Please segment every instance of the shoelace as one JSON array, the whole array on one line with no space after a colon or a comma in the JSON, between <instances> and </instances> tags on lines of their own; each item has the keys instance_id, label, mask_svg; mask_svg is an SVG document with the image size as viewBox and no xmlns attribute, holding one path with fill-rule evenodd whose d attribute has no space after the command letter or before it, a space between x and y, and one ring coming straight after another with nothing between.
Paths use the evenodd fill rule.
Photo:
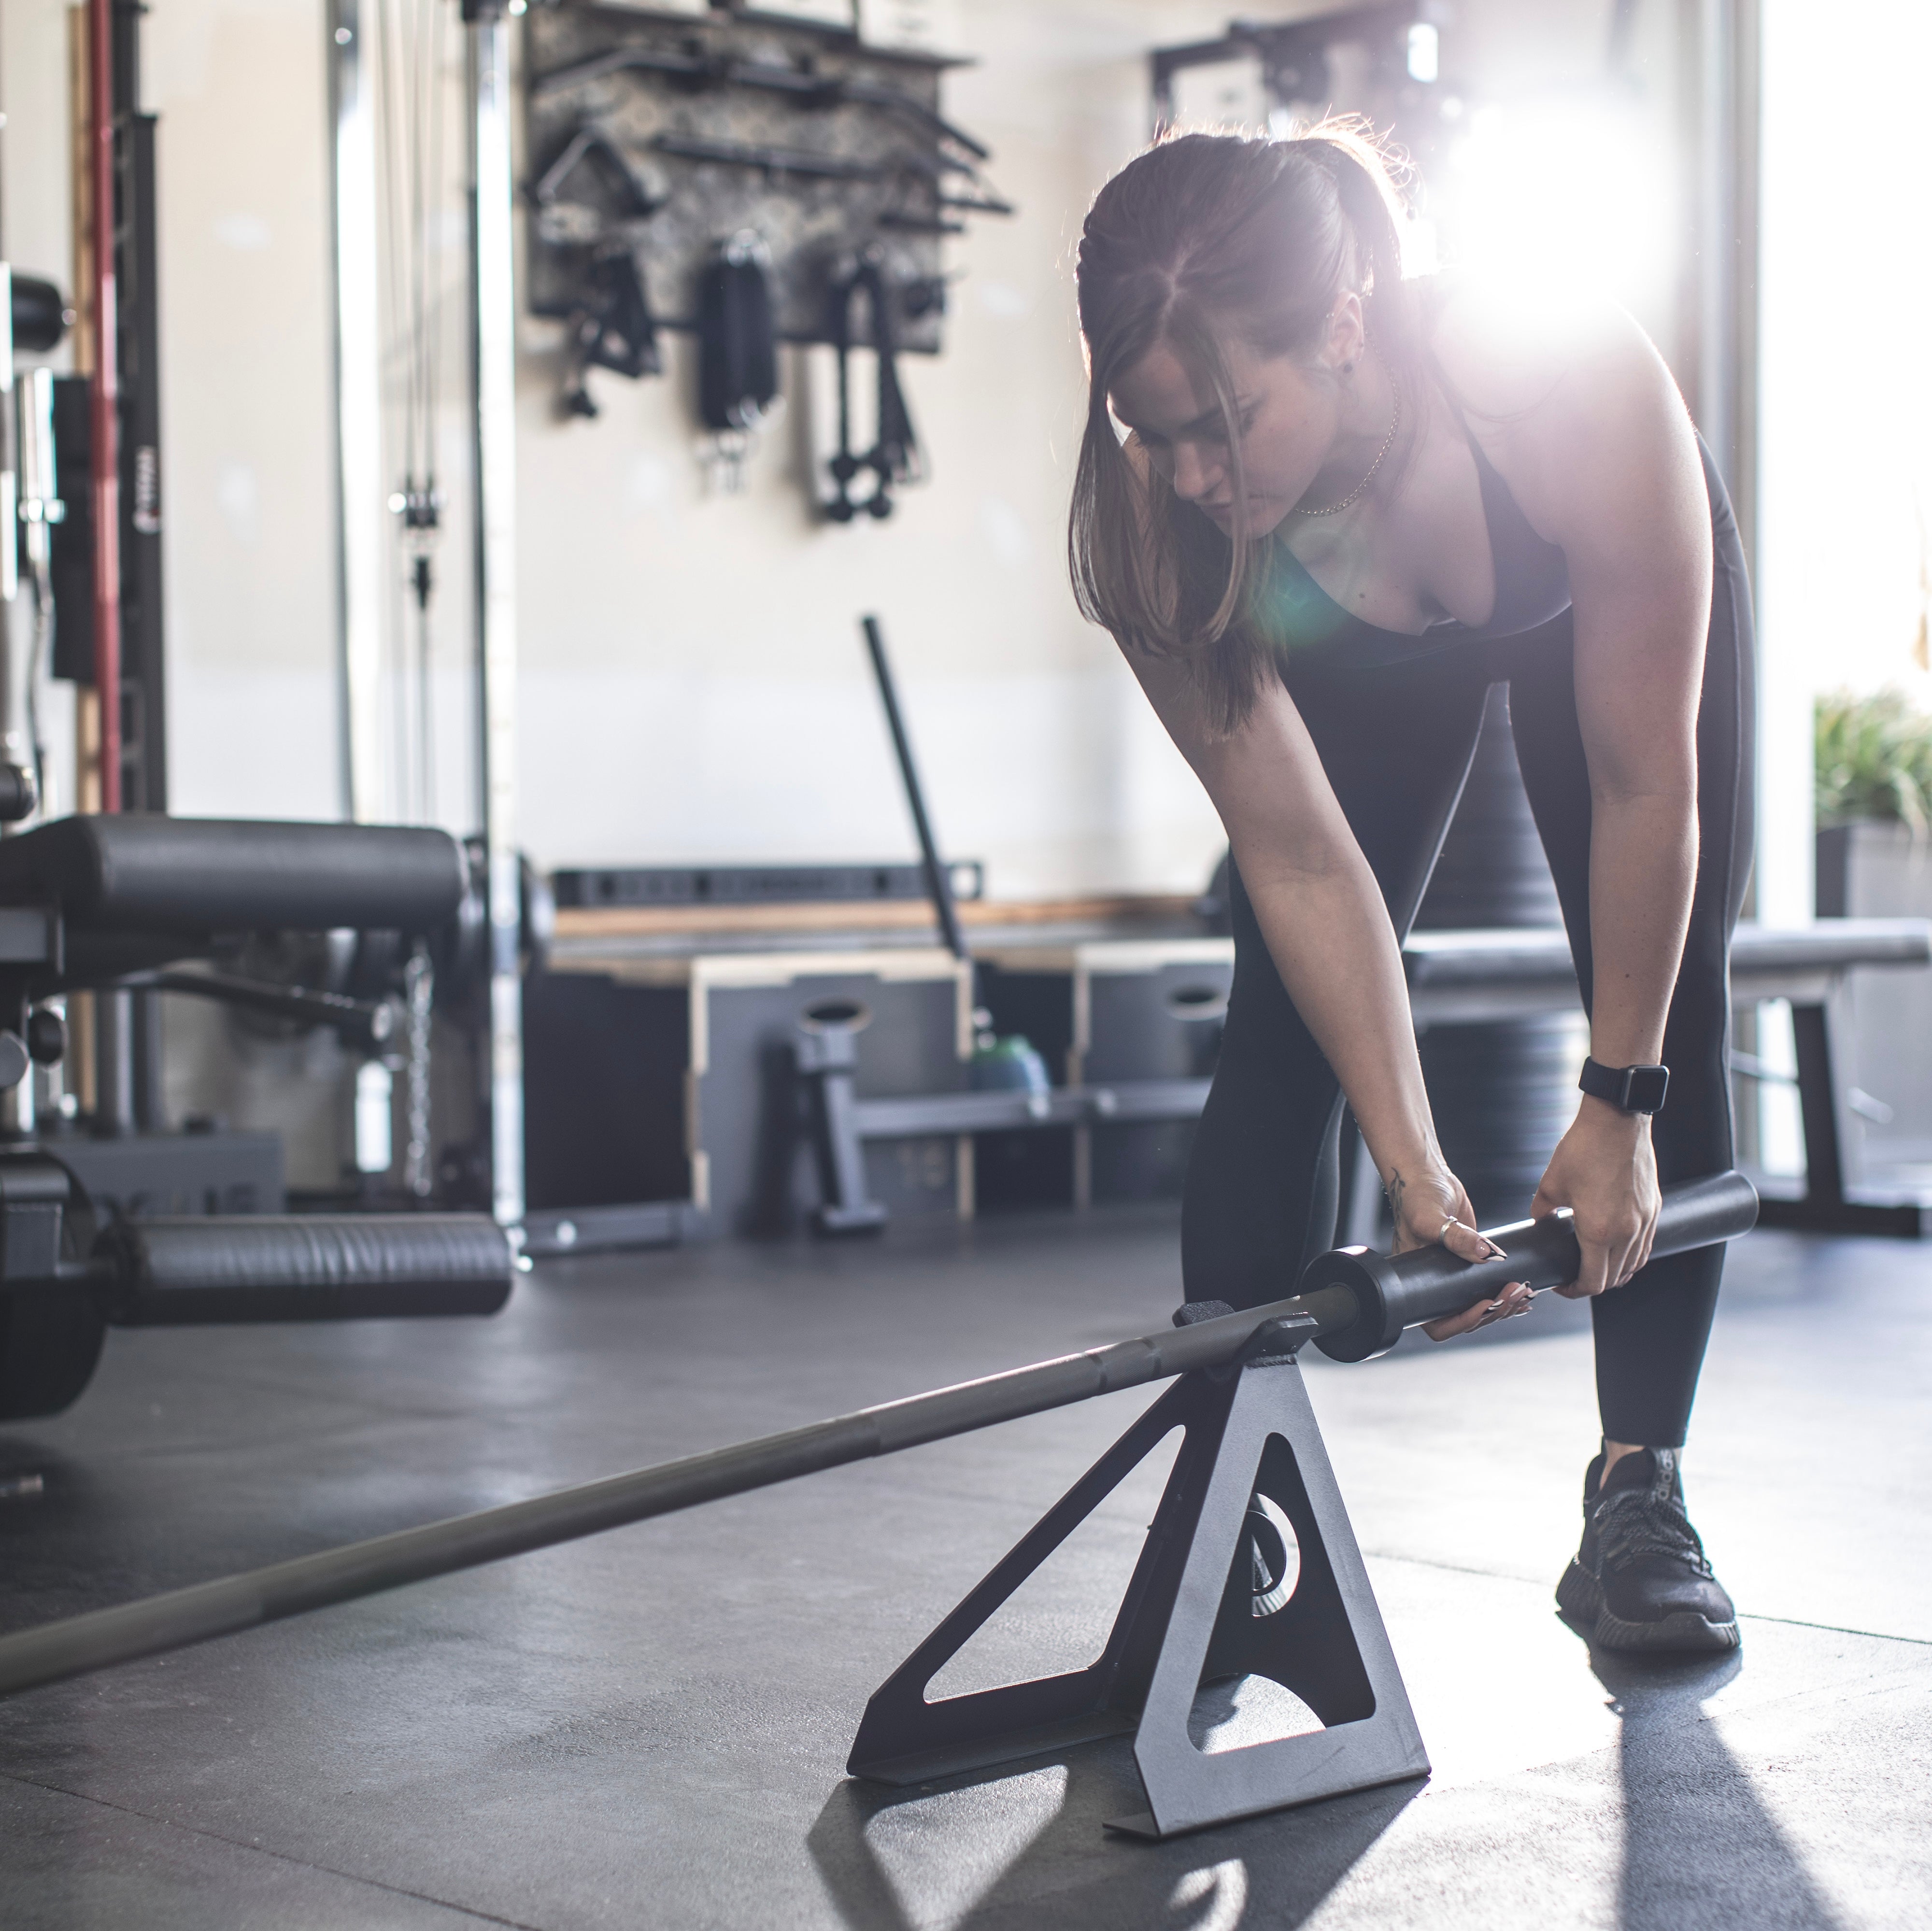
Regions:
<instances>
[{"instance_id":1,"label":"shoelace","mask_svg":"<svg viewBox=\"0 0 1932 1931\"><path fill-rule=\"evenodd\" d=\"M1700 1576L1712 1573L1699 1537L1675 1495L1658 1495L1649 1488L1616 1490L1597 1503L1594 1519L1600 1538L1600 1560L1604 1567L1620 1567L1641 1555L1656 1555L1686 1560Z\"/></svg>"}]
</instances>

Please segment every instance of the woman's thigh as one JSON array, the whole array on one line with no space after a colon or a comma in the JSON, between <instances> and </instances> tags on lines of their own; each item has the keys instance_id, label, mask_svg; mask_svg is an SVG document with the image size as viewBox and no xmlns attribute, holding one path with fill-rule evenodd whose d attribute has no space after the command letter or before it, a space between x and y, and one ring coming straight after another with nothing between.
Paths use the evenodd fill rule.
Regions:
<instances>
[{"instance_id":1,"label":"woman's thigh","mask_svg":"<svg viewBox=\"0 0 1932 1931\"><path fill-rule=\"evenodd\" d=\"M1220 1061L1190 1159L1182 1216L1184 1268L1188 1297L1252 1306L1287 1293L1304 1261L1333 1244L1338 1202L1336 1144L1342 1103L1336 1077L1286 991L1238 875L1230 874L1236 964ZM1489 673L1478 652L1450 652L1414 665L1298 684L1293 692L1351 828L1376 875L1398 934L1407 933L1468 771L1481 718Z\"/></svg>"}]
</instances>

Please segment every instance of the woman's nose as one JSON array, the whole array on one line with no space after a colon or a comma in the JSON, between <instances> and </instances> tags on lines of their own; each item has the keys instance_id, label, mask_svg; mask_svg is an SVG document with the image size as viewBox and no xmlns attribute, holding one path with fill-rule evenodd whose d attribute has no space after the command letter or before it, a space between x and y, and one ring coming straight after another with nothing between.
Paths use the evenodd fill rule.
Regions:
<instances>
[{"instance_id":1,"label":"woman's nose","mask_svg":"<svg viewBox=\"0 0 1932 1931\"><path fill-rule=\"evenodd\" d=\"M1184 501L1196 502L1209 495L1219 478L1219 466L1209 463L1198 446L1181 442L1174 447L1172 486L1175 494Z\"/></svg>"}]
</instances>

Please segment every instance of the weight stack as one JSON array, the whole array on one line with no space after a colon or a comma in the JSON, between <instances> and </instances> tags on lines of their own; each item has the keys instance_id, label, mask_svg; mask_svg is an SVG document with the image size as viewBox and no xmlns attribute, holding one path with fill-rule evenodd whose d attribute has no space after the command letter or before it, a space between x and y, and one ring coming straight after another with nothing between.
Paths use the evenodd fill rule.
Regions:
<instances>
[{"instance_id":1,"label":"weight stack","mask_svg":"<svg viewBox=\"0 0 1932 1931\"><path fill-rule=\"evenodd\" d=\"M1419 1040L1421 1063L1444 1156L1470 1194L1478 1225L1492 1225L1525 1217L1550 1156L1575 1114L1576 1075L1588 1046L1587 1027L1580 1012L1500 1023L1432 1027ZM1471 772L1416 920L1419 931L1549 928L1562 925L1559 903L1518 768L1510 725L1507 685L1490 688Z\"/></svg>"}]
</instances>

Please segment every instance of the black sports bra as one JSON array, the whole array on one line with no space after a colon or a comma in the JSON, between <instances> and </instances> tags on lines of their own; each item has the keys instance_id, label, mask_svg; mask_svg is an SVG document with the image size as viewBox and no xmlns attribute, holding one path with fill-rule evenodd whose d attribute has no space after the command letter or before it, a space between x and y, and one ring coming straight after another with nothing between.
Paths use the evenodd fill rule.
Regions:
<instances>
[{"instance_id":1,"label":"black sports bra","mask_svg":"<svg viewBox=\"0 0 1932 1931\"><path fill-rule=\"evenodd\" d=\"M1474 458L1492 559L1496 595L1491 616L1480 627L1444 617L1419 634L1385 630L1354 615L1331 598L1285 544L1276 545L1274 578L1263 593L1276 619L1277 638L1292 671L1298 661L1329 668L1373 668L1433 655L1462 643L1520 635L1553 619L1570 606L1566 560L1560 547L1541 538L1530 526L1504 481L1472 436L1468 443Z\"/></svg>"}]
</instances>

